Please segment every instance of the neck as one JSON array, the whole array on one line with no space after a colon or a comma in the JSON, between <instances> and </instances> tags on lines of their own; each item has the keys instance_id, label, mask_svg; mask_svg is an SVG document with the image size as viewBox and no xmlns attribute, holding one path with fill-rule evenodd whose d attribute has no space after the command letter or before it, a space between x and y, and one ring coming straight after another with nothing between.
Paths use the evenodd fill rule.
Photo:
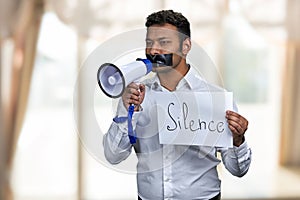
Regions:
<instances>
[{"instance_id":1,"label":"neck","mask_svg":"<svg viewBox=\"0 0 300 200\"><path fill-rule=\"evenodd\" d=\"M175 91L176 88L181 79L185 76L189 69L189 67L185 62L180 66L178 66L166 72L160 73L158 73L158 75L161 85L170 91Z\"/></svg>"}]
</instances>

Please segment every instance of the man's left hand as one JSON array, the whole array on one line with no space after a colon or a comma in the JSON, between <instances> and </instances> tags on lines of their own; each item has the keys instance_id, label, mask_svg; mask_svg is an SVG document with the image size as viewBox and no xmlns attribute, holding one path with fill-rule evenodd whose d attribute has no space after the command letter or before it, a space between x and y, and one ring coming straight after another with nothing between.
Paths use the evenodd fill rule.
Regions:
<instances>
[{"instance_id":1,"label":"man's left hand","mask_svg":"<svg viewBox=\"0 0 300 200\"><path fill-rule=\"evenodd\" d=\"M228 122L228 126L231 131L233 135L233 142L234 146L240 146L244 141L245 140L244 135L248 127L248 121L244 117L237 113L232 111L226 111L226 117Z\"/></svg>"}]
</instances>

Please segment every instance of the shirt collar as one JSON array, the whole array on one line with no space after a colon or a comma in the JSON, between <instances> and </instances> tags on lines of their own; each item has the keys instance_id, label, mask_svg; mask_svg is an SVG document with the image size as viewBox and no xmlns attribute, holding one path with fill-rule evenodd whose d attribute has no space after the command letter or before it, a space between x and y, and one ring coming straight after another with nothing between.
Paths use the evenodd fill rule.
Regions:
<instances>
[{"instance_id":1,"label":"shirt collar","mask_svg":"<svg viewBox=\"0 0 300 200\"><path fill-rule=\"evenodd\" d=\"M192 67L190 66L188 71L186 75L180 80L176 88L177 89L179 89L185 86L186 85L188 89L193 90L196 88L199 83L199 79L202 80L203 80L200 76L198 72ZM153 90L157 90L162 91L165 89L161 86L160 81L157 75L155 75L151 81L151 87Z\"/></svg>"}]
</instances>

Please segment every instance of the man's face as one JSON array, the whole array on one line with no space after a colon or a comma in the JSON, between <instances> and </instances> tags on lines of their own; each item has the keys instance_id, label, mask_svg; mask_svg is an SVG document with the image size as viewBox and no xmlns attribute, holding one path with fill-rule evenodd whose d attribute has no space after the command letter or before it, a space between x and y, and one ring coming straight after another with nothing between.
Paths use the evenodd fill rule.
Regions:
<instances>
[{"instance_id":1,"label":"man's face","mask_svg":"<svg viewBox=\"0 0 300 200\"><path fill-rule=\"evenodd\" d=\"M166 24L162 25L155 25L151 26L147 29L146 42L146 54L154 55L157 54L168 54L172 53L173 55L173 61L172 59L173 65L171 67L176 68L177 66L180 62L182 58L181 45L182 45L180 41L180 33L178 32L176 27L170 24ZM165 69L159 69L161 70L165 70L170 67L159 67ZM156 71L158 70L157 68Z\"/></svg>"}]
</instances>

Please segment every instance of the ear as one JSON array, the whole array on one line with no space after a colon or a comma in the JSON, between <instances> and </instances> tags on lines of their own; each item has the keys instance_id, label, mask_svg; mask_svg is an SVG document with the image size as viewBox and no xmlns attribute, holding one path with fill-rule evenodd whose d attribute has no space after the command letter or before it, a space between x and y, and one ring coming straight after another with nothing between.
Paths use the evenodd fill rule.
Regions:
<instances>
[{"instance_id":1,"label":"ear","mask_svg":"<svg viewBox=\"0 0 300 200\"><path fill-rule=\"evenodd\" d=\"M190 38L186 38L182 43L182 53L185 57L187 55L191 48L191 42Z\"/></svg>"}]
</instances>

